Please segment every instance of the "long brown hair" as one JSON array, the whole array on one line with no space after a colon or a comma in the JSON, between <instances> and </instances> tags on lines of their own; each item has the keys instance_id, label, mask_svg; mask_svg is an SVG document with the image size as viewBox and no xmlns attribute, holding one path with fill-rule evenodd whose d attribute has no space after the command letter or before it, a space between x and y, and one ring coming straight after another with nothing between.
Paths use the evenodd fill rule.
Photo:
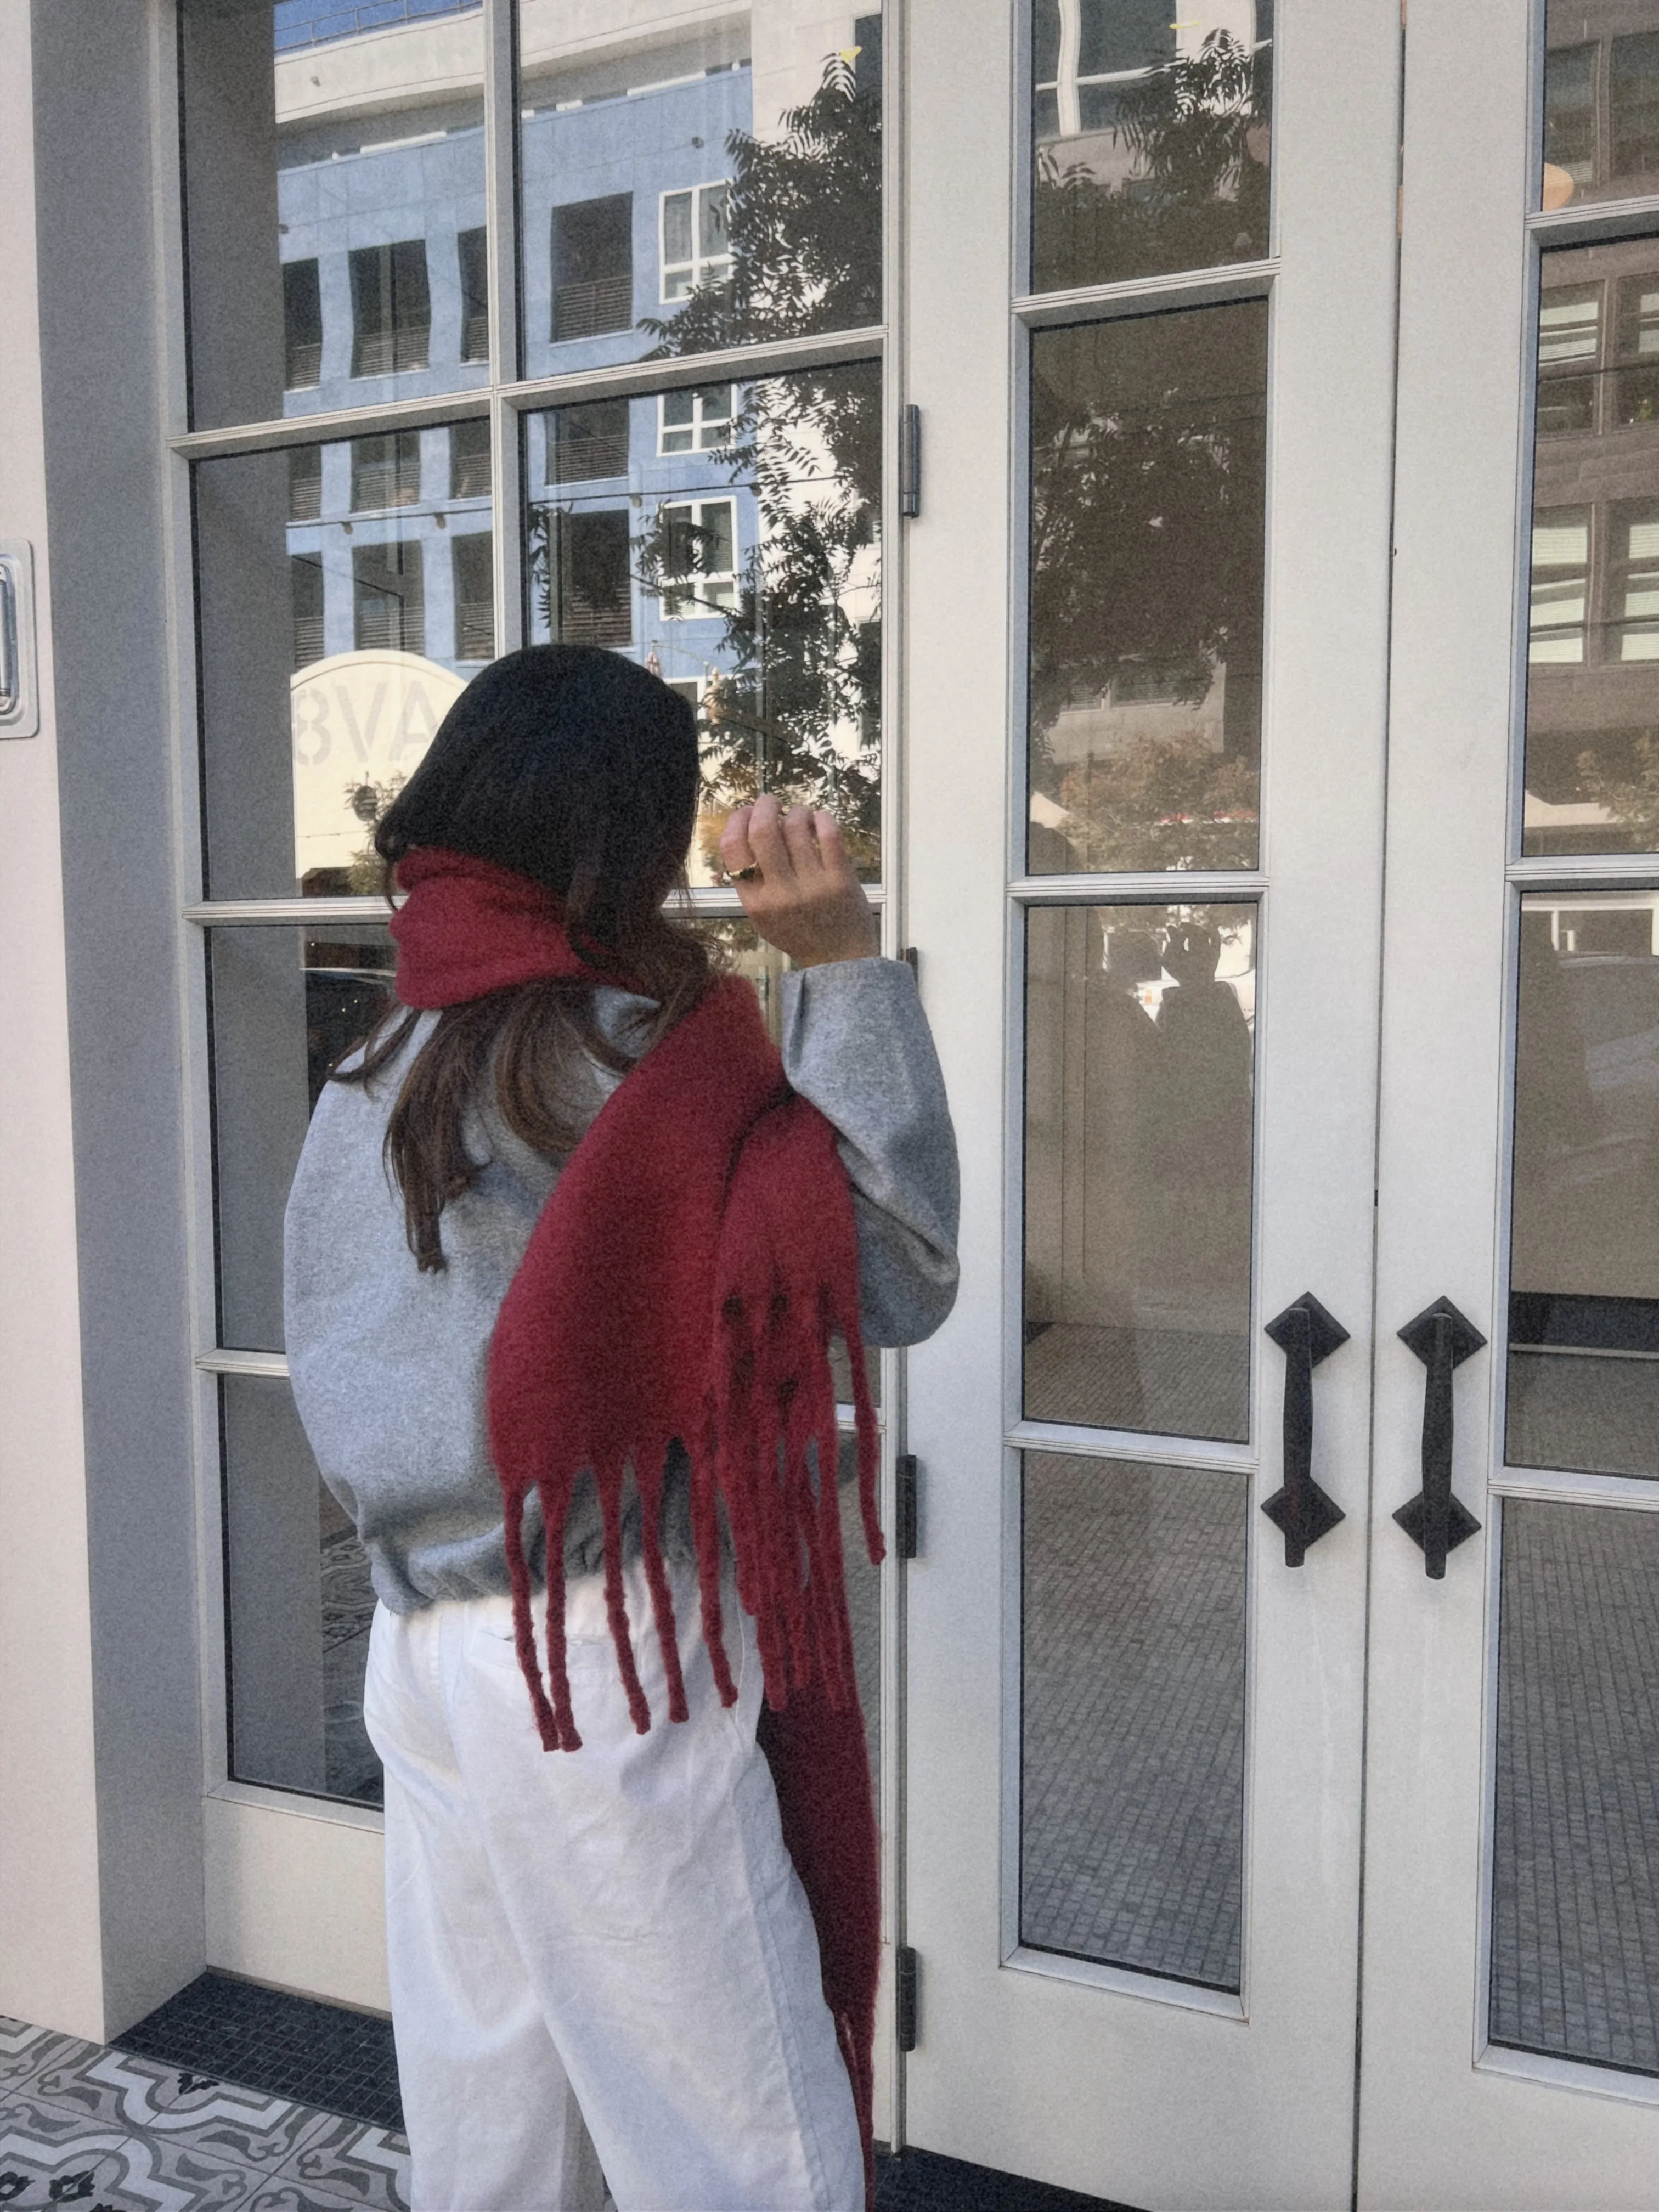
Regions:
<instances>
[{"instance_id":1,"label":"long brown hair","mask_svg":"<svg viewBox=\"0 0 1659 2212\"><path fill-rule=\"evenodd\" d=\"M574 1148L599 1102L593 1065L623 1073L702 997L713 968L706 942L663 912L693 834L699 776L695 719L684 699L635 663L599 647L533 646L491 663L453 705L417 769L377 826L374 841L390 887L397 861L416 846L443 846L529 875L562 901L572 945L598 969L629 973L654 1008L620 1043L599 1027L591 985L562 978L515 986L442 1010L404 1076L386 1131L385 1158L403 1196L409 1246L422 1271L445 1267L439 1217L483 1171L467 1147L465 1127L492 1075L495 1108L513 1133L547 1159L562 1159ZM368 1085L400 1057L421 1015L393 1000L365 1041L361 1059L333 1079Z\"/></svg>"}]
</instances>

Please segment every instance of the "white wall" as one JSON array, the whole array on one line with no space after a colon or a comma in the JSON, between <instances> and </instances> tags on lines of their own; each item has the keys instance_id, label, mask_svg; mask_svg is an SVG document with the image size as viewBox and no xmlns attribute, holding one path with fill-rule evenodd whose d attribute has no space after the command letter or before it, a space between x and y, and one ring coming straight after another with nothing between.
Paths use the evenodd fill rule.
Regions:
<instances>
[{"instance_id":1,"label":"white wall","mask_svg":"<svg viewBox=\"0 0 1659 2212\"><path fill-rule=\"evenodd\" d=\"M167 82L167 0L115 9L83 0L0 0L0 536L31 538L38 558L43 714L40 737L0 744L0 2010L99 2039L125 2028L199 1972L204 1958L201 1736L189 1281L185 1242L178 861L165 550L161 238L155 198L157 88Z\"/></svg>"},{"instance_id":2,"label":"white wall","mask_svg":"<svg viewBox=\"0 0 1659 2212\"><path fill-rule=\"evenodd\" d=\"M86 1503L55 699L48 624L51 599L36 283L29 0L0 0L0 537L33 541L39 598L42 720L39 736L0 743L0 814L6 836L0 874L0 2011L85 2036L101 2034L104 2015Z\"/></svg>"}]
</instances>

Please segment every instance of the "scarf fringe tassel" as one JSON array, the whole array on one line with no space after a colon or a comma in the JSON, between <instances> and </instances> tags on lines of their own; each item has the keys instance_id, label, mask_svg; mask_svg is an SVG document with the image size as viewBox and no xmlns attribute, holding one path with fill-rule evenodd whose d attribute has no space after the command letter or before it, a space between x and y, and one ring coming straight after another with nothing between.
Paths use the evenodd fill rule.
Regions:
<instances>
[{"instance_id":1,"label":"scarf fringe tassel","mask_svg":"<svg viewBox=\"0 0 1659 2212\"><path fill-rule=\"evenodd\" d=\"M701 1434L682 1439L691 1460L690 1517L707 1646L720 1702L731 1706L738 1696L724 1643L720 1509L730 1533L739 1603L756 1620L768 1704L781 1711L793 1691L819 1684L832 1711L845 1711L857 1695L844 1587L835 1397L827 1347L833 1334L847 1344L853 1381L860 1515L871 1561L885 1555L878 1507L879 1439L862 1347L827 1285L810 1320L775 1291L757 1329L753 1299L733 1294L723 1302L714 1376L705 1396ZM677 1620L659 1541L660 1510L670 1437L653 1437L570 1456L534 1480L547 1539L545 1675L535 1638L531 1577L521 1532L528 1488L507 1498L506 1532L517 1652L545 1750L580 1748L566 1662L563 1575L555 1573L578 1470L592 1467L603 1516L606 1614L635 1730L647 1733L653 1717L636 1667L622 1577L621 1511L625 1474L631 1465L641 1503L642 1557L673 1722L688 1718Z\"/></svg>"}]
</instances>

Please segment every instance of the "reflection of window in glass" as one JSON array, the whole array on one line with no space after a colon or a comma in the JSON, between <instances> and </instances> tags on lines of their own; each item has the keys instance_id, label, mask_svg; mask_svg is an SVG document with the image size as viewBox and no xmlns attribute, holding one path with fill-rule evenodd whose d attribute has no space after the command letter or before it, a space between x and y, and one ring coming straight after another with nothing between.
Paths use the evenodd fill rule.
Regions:
<instances>
[{"instance_id":1,"label":"reflection of window in glass","mask_svg":"<svg viewBox=\"0 0 1659 2212\"><path fill-rule=\"evenodd\" d=\"M421 434L417 430L398 432L351 441L351 507L354 511L384 509L416 504L421 497Z\"/></svg>"},{"instance_id":2,"label":"reflection of window in glass","mask_svg":"<svg viewBox=\"0 0 1659 2212\"><path fill-rule=\"evenodd\" d=\"M548 482L562 483L627 476L629 469L629 401L621 398L559 409L549 419L552 431L547 445Z\"/></svg>"},{"instance_id":3,"label":"reflection of window in glass","mask_svg":"<svg viewBox=\"0 0 1659 2212\"><path fill-rule=\"evenodd\" d=\"M1612 550L1609 599L1618 641L1612 656L1624 661L1659 660L1659 502L1617 508L1611 527Z\"/></svg>"},{"instance_id":4,"label":"reflection of window in glass","mask_svg":"<svg viewBox=\"0 0 1659 2212\"><path fill-rule=\"evenodd\" d=\"M800 375L745 380L742 389L744 460L708 453L654 463L661 393L655 388L629 401L635 470L655 468L659 483L574 485L589 441L614 434L619 467L625 404L615 402L614 434L601 416L567 407L532 416L526 434L527 501L523 546L528 642L558 637L561 597L575 634L569 549L560 545L559 508L610 509L616 538L605 619L626 642L631 617L641 655L675 679L703 677L705 807L690 860L693 884L711 884L723 811L753 792L758 768L775 791L807 804L836 808L863 879L878 880L881 771L881 547L866 461L882 419L879 364L858 364ZM665 597L683 607L670 626L659 610ZM551 493L538 480L556 483L567 468L573 481ZM631 549L623 531L624 506L633 519ZM697 538L699 507L710 529Z\"/></svg>"},{"instance_id":5,"label":"reflection of window in glass","mask_svg":"<svg viewBox=\"0 0 1659 2212\"><path fill-rule=\"evenodd\" d=\"M325 578L320 556L314 554L290 556L289 568L293 632L293 666L297 669L325 656Z\"/></svg>"},{"instance_id":6,"label":"reflection of window in glass","mask_svg":"<svg viewBox=\"0 0 1659 2212\"><path fill-rule=\"evenodd\" d=\"M320 381L322 348L322 319L318 260L312 258L285 263L283 272L285 336L285 389L315 387Z\"/></svg>"},{"instance_id":7,"label":"reflection of window in glass","mask_svg":"<svg viewBox=\"0 0 1659 2212\"><path fill-rule=\"evenodd\" d=\"M1249 260L1266 252L1270 143L1272 8L1262 0L1227 0L1172 11L1154 0L1033 0L1033 289L1042 290L1219 262Z\"/></svg>"},{"instance_id":8,"label":"reflection of window in glass","mask_svg":"<svg viewBox=\"0 0 1659 2212\"><path fill-rule=\"evenodd\" d=\"M1541 295L1539 320L1539 384L1537 425L1540 435L1587 430L1594 427L1595 373L1600 356L1602 287L1593 284L1549 289Z\"/></svg>"},{"instance_id":9,"label":"reflection of window in glass","mask_svg":"<svg viewBox=\"0 0 1659 2212\"><path fill-rule=\"evenodd\" d=\"M1550 49L1547 58L1545 84L1545 161L1570 178L1576 187L1587 186L1593 179L1595 164L1595 75L1598 48L1593 44Z\"/></svg>"},{"instance_id":10,"label":"reflection of window in glass","mask_svg":"<svg viewBox=\"0 0 1659 2212\"><path fill-rule=\"evenodd\" d=\"M550 512L550 548L547 610L552 637L561 641L625 647L633 637L629 520L626 509L582 512L555 508Z\"/></svg>"},{"instance_id":11,"label":"reflection of window in glass","mask_svg":"<svg viewBox=\"0 0 1659 2212\"><path fill-rule=\"evenodd\" d=\"M1111 125L1115 87L1169 61L1176 54L1176 27L1163 0L1037 0L1034 21L1034 59L1039 136L1072 137Z\"/></svg>"},{"instance_id":12,"label":"reflection of window in glass","mask_svg":"<svg viewBox=\"0 0 1659 2212\"><path fill-rule=\"evenodd\" d=\"M489 307L486 230L481 227L459 232L457 241L462 313L460 357L464 362L488 362L489 356Z\"/></svg>"},{"instance_id":13,"label":"reflection of window in glass","mask_svg":"<svg viewBox=\"0 0 1659 2212\"><path fill-rule=\"evenodd\" d=\"M322 499L322 447L316 446L292 447L289 454L288 513L291 521L314 520L320 516Z\"/></svg>"},{"instance_id":14,"label":"reflection of window in glass","mask_svg":"<svg viewBox=\"0 0 1659 2212\"><path fill-rule=\"evenodd\" d=\"M727 182L721 180L664 194L661 202L661 297L664 301L681 301L702 286L723 283L730 273L731 261L727 228Z\"/></svg>"},{"instance_id":15,"label":"reflection of window in glass","mask_svg":"<svg viewBox=\"0 0 1659 2212\"><path fill-rule=\"evenodd\" d=\"M721 448L730 438L732 417L732 388L729 384L694 389L680 390L662 394L659 403L659 452L664 454Z\"/></svg>"},{"instance_id":16,"label":"reflection of window in glass","mask_svg":"<svg viewBox=\"0 0 1659 2212\"><path fill-rule=\"evenodd\" d=\"M425 649L423 581L422 548L417 541L393 541L354 549L355 643L358 651L381 647L422 655Z\"/></svg>"},{"instance_id":17,"label":"reflection of window in glass","mask_svg":"<svg viewBox=\"0 0 1659 2212\"><path fill-rule=\"evenodd\" d=\"M352 251L349 258L355 327L351 375L365 377L427 368L428 361L431 313L425 242L418 239Z\"/></svg>"},{"instance_id":18,"label":"reflection of window in glass","mask_svg":"<svg viewBox=\"0 0 1659 2212\"><path fill-rule=\"evenodd\" d=\"M487 417L455 423L450 429L450 498L459 499L488 496L491 489L491 457L490 425Z\"/></svg>"},{"instance_id":19,"label":"reflection of window in glass","mask_svg":"<svg viewBox=\"0 0 1659 2212\"><path fill-rule=\"evenodd\" d=\"M1617 380L1617 419L1623 424L1659 419L1659 276L1645 272L1622 281L1618 287L1617 344L1620 366Z\"/></svg>"},{"instance_id":20,"label":"reflection of window in glass","mask_svg":"<svg viewBox=\"0 0 1659 2212\"><path fill-rule=\"evenodd\" d=\"M492 532L487 532L458 534L451 539L455 627L455 659L463 661L485 661L494 658L494 623Z\"/></svg>"},{"instance_id":21,"label":"reflection of window in glass","mask_svg":"<svg viewBox=\"0 0 1659 2212\"><path fill-rule=\"evenodd\" d=\"M659 511L658 523L662 552L662 610L665 619L691 618L733 607L737 594L737 554L735 504L730 498L665 504Z\"/></svg>"},{"instance_id":22,"label":"reflection of window in glass","mask_svg":"<svg viewBox=\"0 0 1659 2212\"><path fill-rule=\"evenodd\" d=\"M858 16L854 24L854 88L859 94L880 95L883 79L883 19L879 14Z\"/></svg>"},{"instance_id":23,"label":"reflection of window in glass","mask_svg":"<svg viewBox=\"0 0 1659 2212\"><path fill-rule=\"evenodd\" d=\"M1533 662L1582 662L1584 655L1588 604L1590 518L1588 508L1552 510L1535 515L1533 530L1528 658Z\"/></svg>"},{"instance_id":24,"label":"reflection of window in glass","mask_svg":"<svg viewBox=\"0 0 1659 2212\"><path fill-rule=\"evenodd\" d=\"M684 699L695 713L700 713L703 687L699 678L665 678L668 688Z\"/></svg>"},{"instance_id":25,"label":"reflection of window in glass","mask_svg":"<svg viewBox=\"0 0 1659 2212\"><path fill-rule=\"evenodd\" d=\"M1609 64L1610 155L1613 174L1625 179L1659 171L1659 33L1648 32L1612 39Z\"/></svg>"},{"instance_id":26,"label":"reflection of window in glass","mask_svg":"<svg viewBox=\"0 0 1659 2212\"><path fill-rule=\"evenodd\" d=\"M629 328L632 321L632 194L623 193L555 207L551 212L552 311L550 337L556 343Z\"/></svg>"}]
</instances>

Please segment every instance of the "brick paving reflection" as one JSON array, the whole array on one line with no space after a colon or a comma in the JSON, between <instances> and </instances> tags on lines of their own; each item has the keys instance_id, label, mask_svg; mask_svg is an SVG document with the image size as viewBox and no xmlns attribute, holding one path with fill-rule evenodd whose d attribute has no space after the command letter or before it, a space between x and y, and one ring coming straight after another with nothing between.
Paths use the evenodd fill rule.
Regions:
<instances>
[{"instance_id":1,"label":"brick paving reflection","mask_svg":"<svg viewBox=\"0 0 1659 2212\"><path fill-rule=\"evenodd\" d=\"M1543 2052L1659 2074L1659 1513L1512 1498L1504 1504L1494 1839L1491 2033L1495 2041Z\"/></svg>"},{"instance_id":2,"label":"brick paving reflection","mask_svg":"<svg viewBox=\"0 0 1659 2212\"><path fill-rule=\"evenodd\" d=\"M1026 1456L1024 1518L1024 1660L1020 1936L1027 1944L1231 1990L1240 1985L1246 1480L1238 1475L1035 1454Z\"/></svg>"}]
</instances>

